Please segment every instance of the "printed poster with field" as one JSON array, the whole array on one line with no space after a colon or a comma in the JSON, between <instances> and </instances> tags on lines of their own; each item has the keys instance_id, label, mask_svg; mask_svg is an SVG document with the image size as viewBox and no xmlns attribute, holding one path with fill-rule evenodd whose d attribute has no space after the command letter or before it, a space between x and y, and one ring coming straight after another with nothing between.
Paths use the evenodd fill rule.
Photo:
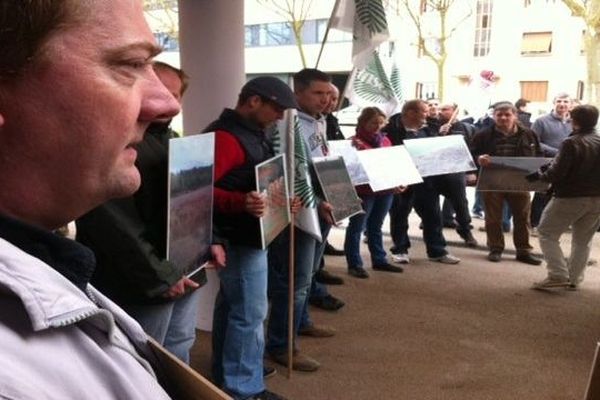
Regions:
<instances>
[{"instance_id":1,"label":"printed poster with field","mask_svg":"<svg viewBox=\"0 0 600 400\"><path fill-rule=\"evenodd\" d=\"M287 187L286 159L284 154L280 154L255 166L257 187L257 191L266 198L267 206L265 214L260 218L261 238L262 248L266 249L269 244L288 226L291 220L288 194Z\"/></svg>"},{"instance_id":2,"label":"printed poster with field","mask_svg":"<svg viewBox=\"0 0 600 400\"><path fill-rule=\"evenodd\" d=\"M169 141L169 182L167 252L167 259L183 270L181 272L194 279L205 281L205 276L202 270L210 258L210 249L212 238L213 178L215 135L210 133L174 138Z\"/></svg>"}]
</instances>

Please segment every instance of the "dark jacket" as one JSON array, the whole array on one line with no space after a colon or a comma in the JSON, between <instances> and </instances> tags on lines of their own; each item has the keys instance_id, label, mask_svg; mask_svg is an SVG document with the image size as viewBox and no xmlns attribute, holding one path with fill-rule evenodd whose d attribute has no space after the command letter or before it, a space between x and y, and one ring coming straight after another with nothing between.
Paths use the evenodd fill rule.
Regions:
<instances>
[{"instance_id":1,"label":"dark jacket","mask_svg":"<svg viewBox=\"0 0 600 400\"><path fill-rule=\"evenodd\" d=\"M382 130L382 132L386 133L388 138L394 146L403 144L403 141L408 139L429 137L436 135L436 131L427 125L425 125L415 132L407 131L402 122L401 112L389 118L388 123Z\"/></svg>"},{"instance_id":2,"label":"dark jacket","mask_svg":"<svg viewBox=\"0 0 600 400\"><path fill-rule=\"evenodd\" d=\"M256 165L274 156L273 146L266 139L264 131L258 126L243 118L233 110L225 109L217 120L213 121L204 131L208 132L215 131L218 135L220 130L233 134L239 142L245 153L245 160L244 164L229 171L215 183L215 187L229 191L234 191L246 193L257 189L255 171ZM228 213L220 212L215 208L213 222L221 234L228 243L238 245L245 245L262 248L259 219L245 212L237 213ZM219 158L219 153L214 155Z\"/></svg>"},{"instance_id":3,"label":"dark jacket","mask_svg":"<svg viewBox=\"0 0 600 400\"><path fill-rule=\"evenodd\" d=\"M556 197L577 197L600 196L600 136L593 131L579 133L573 132L568 138L563 141L558 153L546 170L540 174L540 180L552 183L553 192Z\"/></svg>"},{"instance_id":4,"label":"dark jacket","mask_svg":"<svg viewBox=\"0 0 600 400\"><path fill-rule=\"evenodd\" d=\"M326 114L326 132L327 140L331 141L332 140L344 140L345 138L340 128L339 122L337 117L332 114Z\"/></svg>"},{"instance_id":5,"label":"dark jacket","mask_svg":"<svg viewBox=\"0 0 600 400\"><path fill-rule=\"evenodd\" d=\"M495 125L483 130L475 134L469 145L470 150L475 161L477 164L477 158L481 155L487 154L491 156L496 156L496 144L497 140L503 137L503 133L498 132ZM517 133L518 141L515 153L512 157L540 157L542 154L538 138L532 130L523 127L517 124Z\"/></svg>"},{"instance_id":6,"label":"dark jacket","mask_svg":"<svg viewBox=\"0 0 600 400\"><path fill-rule=\"evenodd\" d=\"M143 140L137 147L138 154L136 165L140 172L142 184L134 196L109 201L93 210L76 221L77 229L77 240L93 250L97 260L97 267L91 282L105 294L119 304L150 304L171 301L160 296L181 278L184 273L183 269L166 260L168 152L168 140L175 135L167 126L156 129L149 129Z\"/></svg>"}]
</instances>

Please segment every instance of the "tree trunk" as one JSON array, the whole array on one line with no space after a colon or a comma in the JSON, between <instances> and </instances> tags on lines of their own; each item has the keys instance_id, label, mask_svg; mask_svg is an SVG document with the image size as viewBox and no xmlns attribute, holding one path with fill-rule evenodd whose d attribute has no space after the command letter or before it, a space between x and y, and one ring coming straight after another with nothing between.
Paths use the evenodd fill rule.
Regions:
<instances>
[{"instance_id":1,"label":"tree trunk","mask_svg":"<svg viewBox=\"0 0 600 400\"><path fill-rule=\"evenodd\" d=\"M600 106L600 40L599 31L594 36L594 32L591 32L592 26L587 28L584 40L586 53L587 71L587 76L586 95L585 95L587 102L596 106Z\"/></svg>"}]
</instances>

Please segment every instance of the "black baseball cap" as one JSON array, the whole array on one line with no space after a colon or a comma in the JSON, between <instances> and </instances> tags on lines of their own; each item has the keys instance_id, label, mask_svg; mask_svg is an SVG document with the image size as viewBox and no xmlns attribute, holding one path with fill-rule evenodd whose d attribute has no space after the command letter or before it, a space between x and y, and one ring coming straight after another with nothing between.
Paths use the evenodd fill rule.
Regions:
<instances>
[{"instance_id":1,"label":"black baseball cap","mask_svg":"<svg viewBox=\"0 0 600 400\"><path fill-rule=\"evenodd\" d=\"M293 108L297 108L299 107L296 101L295 96L290 87L281 80L277 78L269 76L265 76L252 79L243 86L241 92L244 93L258 95L272 102L285 109Z\"/></svg>"}]
</instances>

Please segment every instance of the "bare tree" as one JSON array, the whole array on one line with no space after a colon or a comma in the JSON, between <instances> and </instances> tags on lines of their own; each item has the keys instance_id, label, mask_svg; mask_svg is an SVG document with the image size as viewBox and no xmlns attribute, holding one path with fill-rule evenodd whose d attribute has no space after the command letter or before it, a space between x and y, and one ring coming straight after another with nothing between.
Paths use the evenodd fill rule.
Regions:
<instances>
[{"instance_id":1,"label":"bare tree","mask_svg":"<svg viewBox=\"0 0 600 400\"><path fill-rule=\"evenodd\" d=\"M303 47L302 31L312 5L312 0L257 0L258 3L269 8L286 20L290 27L294 36L296 46L297 46L303 67L306 68L307 66L306 58Z\"/></svg>"},{"instance_id":2,"label":"bare tree","mask_svg":"<svg viewBox=\"0 0 600 400\"><path fill-rule=\"evenodd\" d=\"M433 61L437 68L438 98L444 99L445 75L445 64L448 56L447 49L447 44L454 33L463 22L470 17L473 10L469 7L456 18L454 23L450 24L448 17L449 13L457 9L455 0L398 0L405 10L417 31L417 45L421 53ZM457 3L464 4L464 0L461 0Z\"/></svg>"},{"instance_id":3,"label":"bare tree","mask_svg":"<svg viewBox=\"0 0 600 400\"><path fill-rule=\"evenodd\" d=\"M586 56L587 70L587 81L585 87L586 100L590 103L596 105L600 105L600 30L600 0L563 0L563 2L570 10L573 16L580 17L586 25L584 36L584 48Z\"/></svg>"}]
</instances>

